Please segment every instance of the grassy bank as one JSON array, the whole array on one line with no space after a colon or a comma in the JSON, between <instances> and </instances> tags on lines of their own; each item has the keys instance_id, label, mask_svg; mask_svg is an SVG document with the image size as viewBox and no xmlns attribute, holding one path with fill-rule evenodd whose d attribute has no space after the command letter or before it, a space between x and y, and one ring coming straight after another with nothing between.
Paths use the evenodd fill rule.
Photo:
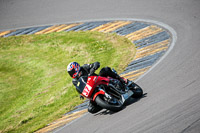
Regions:
<instances>
[{"instance_id":1,"label":"grassy bank","mask_svg":"<svg viewBox=\"0 0 200 133\"><path fill-rule=\"evenodd\" d=\"M60 33L54 33L43 35L16 36L5 38L0 38L0 114L0 132L32 132L45 126L45 125L58 118L65 113L73 109L73 107L82 102L79 98L78 94L71 83L72 79L68 75L66 68L69 62L76 61L82 65L86 63L92 63L98 60L101 64L101 67L109 66L115 68L118 72L122 72L124 69L133 58L135 53L135 49L132 43L125 38L112 34L107 34L96 32L62 32Z\"/></svg>"}]
</instances>

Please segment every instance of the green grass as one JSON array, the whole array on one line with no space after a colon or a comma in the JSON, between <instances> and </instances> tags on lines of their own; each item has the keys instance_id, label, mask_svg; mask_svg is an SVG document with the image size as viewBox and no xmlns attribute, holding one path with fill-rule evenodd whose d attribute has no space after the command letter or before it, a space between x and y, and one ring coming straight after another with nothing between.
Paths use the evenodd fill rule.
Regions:
<instances>
[{"instance_id":1,"label":"green grass","mask_svg":"<svg viewBox=\"0 0 200 133\"><path fill-rule=\"evenodd\" d=\"M118 36L115 34L107 34L96 32L61 32L59 33L54 33L43 35L30 35L16 36L4 38L0 38L0 132L33 132L43 127L54 120L60 117L65 113L73 109L74 107L82 102L79 98L79 95L76 91L71 82L72 80L69 76L66 70L68 63L75 61L79 62L81 65L98 61L101 63L101 68L107 66L115 68L119 73L123 71L133 58L135 54L135 49L133 44L123 37Z\"/></svg>"}]
</instances>

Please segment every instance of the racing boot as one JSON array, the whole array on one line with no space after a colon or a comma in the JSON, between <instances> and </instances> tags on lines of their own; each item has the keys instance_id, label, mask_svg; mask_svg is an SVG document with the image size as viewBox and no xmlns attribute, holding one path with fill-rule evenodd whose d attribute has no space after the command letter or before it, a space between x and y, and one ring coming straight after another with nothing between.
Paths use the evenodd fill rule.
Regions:
<instances>
[{"instance_id":1,"label":"racing boot","mask_svg":"<svg viewBox=\"0 0 200 133\"><path fill-rule=\"evenodd\" d=\"M121 82L124 89L125 91L126 87L126 86L128 82L128 80L124 78L119 76L115 69L112 69L113 73L114 71L115 78L119 80Z\"/></svg>"},{"instance_id":2,"label":"racing boot","mask_svg":"<svg viewBox=\"0 0 200 133\"><path fill-rule=\"evenodd\" d=\"M123 88L125 89L123 90L126 90L126 86L128 82L128 80L122 77L121 78L118 74L117 78L121 83Z\"/></svg>"}]
</instances>

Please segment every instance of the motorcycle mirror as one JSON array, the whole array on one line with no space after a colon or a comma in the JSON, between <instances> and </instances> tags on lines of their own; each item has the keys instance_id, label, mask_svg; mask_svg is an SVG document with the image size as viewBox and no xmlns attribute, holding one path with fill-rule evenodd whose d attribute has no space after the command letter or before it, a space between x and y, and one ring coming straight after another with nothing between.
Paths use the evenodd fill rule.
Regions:
<instances>
[{"instance_id":1,"label":"motorcycle mirror","mask_svg":"<svg viewBox=\"0 0 200 133\"><path fill-rule=\"evenodd\" d=\"M117 74L116 70L113 68L112 67L112 71Z\"/></svg>"}]
</instances>

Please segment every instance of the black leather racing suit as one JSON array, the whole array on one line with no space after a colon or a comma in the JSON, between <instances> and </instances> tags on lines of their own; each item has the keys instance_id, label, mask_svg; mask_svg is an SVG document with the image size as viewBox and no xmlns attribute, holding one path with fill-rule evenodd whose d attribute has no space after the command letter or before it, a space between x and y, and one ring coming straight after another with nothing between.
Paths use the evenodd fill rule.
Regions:
<instances>
[{"instance_id":1,"label":"black leather racing suit","mask_svg":"<svg viewBox=\"0 0 200 133\"><path fill-rule=\"evenodd\" d=\"M96 69L97 70L100 66L100 63L98 62L97 62L90 64L86 64L80 67L80 76L76 78L73 79L72 82L74 85L76 87L78 83L78 79L82 76L94 76L98 75L94 73ZM120 78L119 75L118 75L112 71L110 67L105 67L101 69L99 73L99 76L107 77L107 76L118 79ZM101 110L102 108L95 103L96 102L90 101L88 107L88 112L93 113L95 113Z\"/></svg>"}]
</instances>

